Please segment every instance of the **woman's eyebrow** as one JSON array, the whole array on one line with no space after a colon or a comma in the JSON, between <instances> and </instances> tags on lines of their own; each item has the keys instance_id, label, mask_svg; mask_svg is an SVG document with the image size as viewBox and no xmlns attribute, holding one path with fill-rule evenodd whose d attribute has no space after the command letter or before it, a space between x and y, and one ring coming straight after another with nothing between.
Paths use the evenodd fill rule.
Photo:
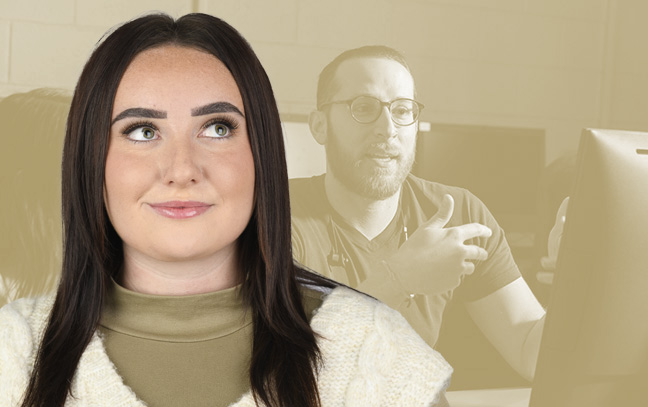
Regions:
<instances>
[{"instance_id":1,"label":"woman's eyebrow","mask_svg":"<svg viewBox=\"0 0 648 407\"><path fill-rule=\"evenodd\" d=\"M233 112L238 114L244 117L243 113L235 106L228 102L216 102L195 108L191 110L191 116L199 116L216 113L224 113Z\"/></svg>"},{"instance_id":2,"label":"woman's eyebrow","mask_svg":"<svg viewBox=\"0 0 648 407\"><path fill-rule=\"evenodd\" d=\"M216 113L223 113L232 112L237 113L242 116L244 116L242 112L234 105L228 102L215 102L192 109L190 114L193 116L199 116ZM162 119L167 118L167 112L158 110L145 108L130 108L123 111L113 119L111 125L120 120L131 117L152 118Z\"/></svg>"},{"instance_id":3,"label":"woman's eyebrow","mask_svg":"<svg viewBox=\"0 0 648 407\"><path fill-rule=\"evenodd\" d=\"M130 108L123 111L115 117L112 121L111 125L120 120L130 117L157 118L162 119L167 118L167 112L163 111L145 108Z\"/></svg>"}]
</instances>

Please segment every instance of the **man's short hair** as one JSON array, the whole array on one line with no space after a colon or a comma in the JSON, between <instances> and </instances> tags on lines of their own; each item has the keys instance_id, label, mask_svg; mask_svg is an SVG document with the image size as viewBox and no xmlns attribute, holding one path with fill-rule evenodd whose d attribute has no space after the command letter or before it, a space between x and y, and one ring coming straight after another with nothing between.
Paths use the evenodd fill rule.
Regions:
<instances>
[{"instance_id":1,"label":"man's short hair","mask_svg":"<svg viewBox=\"0 0 648 407\"><path fill-rule=\"evenodd\" d=\"M332 61L324 67L319 76L317 91L317 108L320 109L323 104L329 101L329 99L334 92L334 83L335 75L340 64L345 61L357 58L380 58L393 60L401 64L407 71L411 73L408 63L402 54L398 51L389 47L381 45L372 45L370 46L365 46L345 51L339 55Z\"/></svg>"}]
</instances>

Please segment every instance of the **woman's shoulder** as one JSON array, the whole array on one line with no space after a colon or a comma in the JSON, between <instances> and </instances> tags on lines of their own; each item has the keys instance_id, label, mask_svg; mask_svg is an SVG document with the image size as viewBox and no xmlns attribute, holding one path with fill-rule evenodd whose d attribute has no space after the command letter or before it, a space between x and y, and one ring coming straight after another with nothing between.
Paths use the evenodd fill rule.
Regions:
<instances>
[{"instance_id":1,"label":"woman's shoulder","mask_svg":"<svg viewBox=\"0 0 648 407\"><path fill-rule=\"evenodd\" d=\"M378 328L384 324L388 324L403 331L415 333L402 315L382 302L369 295L345 286L340 286L332 289L323 289L321 292L322 304L316 312L319 316L318 323L324 325L329 322L339 326L342 323L349 325L356 330L359 326L364 326L368 329Z\"/></svg>"},{"instance_id":2,"label":"woman's shoulder","mask_svg":"<svg viewBox=\"0 0 648 407\"><path fill-rule=\"evenodd\" d=\"M311 325L321 338L319 342L324 361L320 377L320 387L327 398L332 398L344 405L433 405L439 401L449 383L452 369L439 353L429 347L398 312L373 298L345 287L338 287L326 294L323 302L313 318ZM352 402L362 399L362 403Z\"/></svg>"},{"instance_id":3,"label":"woman's shoulder","mask_svg":"<svg viewBox=\"0 0 648 407\"><path fill-rule=\"evenodd\" d=\"M0 394L15 403L10 405L18 405L23 392L26 387L32 368L41 333L46 322L53 302L53 296L20 299L6 305L0 309Z\"/></svg>"},{"instance_id":4,"label":"woman's shoulder","mask_svg":"<svg viewBox=\"0 0 648 407\"><path fill-rule=\"evenodd\" d=\"M302 299L306 313L310 316L319 315L316 321L320 328L326 328L327 324L331 323L339 325L341 317L348 321L352 325L358 326L359 323L371 323L374 308L381 304L379 301L368 295L345 286L339 286L331 288L313 285L302 285L301 289ZM351 315L354 318L348 319Z\"/></svg>"},{"instance_id":5,"label":"woman's shoulder","mask_svg":"<svg viewBox=\"0 0 648 407\"><path fill-rule=\"evenodd\" d=\"M5 348L9 346L17 347L26 342L38 339L45 324L49 316L54 300L54 295L18 299L0 308L0 348Z\"/></svg>"},{"instance_id":6,"label":"woman's shoulder","mask_svg":"<svg viewBox=\"0 0 648 407\"><path fill-rule=\"evenodd\" d=\"M18 299L0 308L0 335L6 335L24 333L30 332L36 329L42 328L48 317L54 301L54 294L43 296ZM7 342L2 341L3 344Z\"/></svg>"}]
</instances>

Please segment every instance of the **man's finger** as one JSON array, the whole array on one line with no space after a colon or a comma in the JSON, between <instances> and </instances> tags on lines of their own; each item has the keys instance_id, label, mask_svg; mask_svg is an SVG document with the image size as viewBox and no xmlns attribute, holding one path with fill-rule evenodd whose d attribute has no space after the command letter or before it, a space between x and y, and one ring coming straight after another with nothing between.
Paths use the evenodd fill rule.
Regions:
<instances>
[{"instance_id":1,"label":"man's finger","mask_svg":"<svg viewBox=\"0 0 648 407\"><path fill-rule=\"evenodd\" d=\"M474 245L467 245L465 249L466 251L466 260L472 260L483 261L487 260L488 256L488 252L484 249L478 246Z\"/></svg>"},{"instance_id":2,"label":"man's finger","mask_svg":"<svg viewBox=\"0 0 648 407\"><path fill-rule=\"evenodd\" d=\"M565 198L564 198L560 205L558 210L556 214L556 223L562 222L564 224L567 211L569 203L570 198L569 196Z\"/></svg>"},{"instance_id":3,"label":"man's finger","mask_svg":"<svg viewBox=\"0 0 648 407\"><path fill-rule=\"evenodd\" d=\"M462 242L473 238L480 237L487 238L492 235L492 230L488 227L484 225L477 223L468 224L455 227L459 233L459 236Z\"/></svg>"},{"instance_id":4,"label":"man's finger","mask_svg":"<svg viewBox=\"0 0 648 407\"><path fill-rule=\"evenodd\" d=\"M454 210L454 201L451 195L445 194L442 199L442 201L437 212L433 217L429 219L426 226L429 226L435 228L444 228L447 224L451 218Z\"/></svg>"},{"instance_id":5,"label":"man's finger","mask_svg":"<svg viewBox=\"0 0 648 407\"><path fill-rule=\"evenodd\" d=\"M544 270L554 271L556 268L556 259L545 256L544 255L541 259L541 265Z\"/></svg>"},{"instance_id":6,"label":"man's finger","mask_svg":"<svg viewBox=\"0 0 648 407\"><path fill-rule=\"evenodd\" d=\"M470 261L464 261L463 264L463 270L462 274L471 274L473 273L475 269L475 264Z\"/></svg>"}]
</instances>

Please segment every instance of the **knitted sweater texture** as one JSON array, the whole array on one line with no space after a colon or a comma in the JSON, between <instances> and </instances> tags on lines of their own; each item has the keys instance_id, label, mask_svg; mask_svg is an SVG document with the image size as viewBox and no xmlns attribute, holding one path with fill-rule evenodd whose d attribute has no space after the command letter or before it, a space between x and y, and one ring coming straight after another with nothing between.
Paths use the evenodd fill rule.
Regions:
<instances>
[{"instance_id":1,"label":"knitted sweater texture","mask_svg":"<svg viewBox=\"0 0 648 407\"><path fill-rule=\"evenodd\" d=\"M434 406L444 403L443 393L448 385L452 369L443 358L419 337L400 314L381 303L349 289L339 287L329 292L311 322L311 327L322 336L318 341L323 357L323 363L317 381L323 407L352 406ZM32 299L21 299L0 309L0 407L18 407L29 379L39 341L53 303L53 296ZM142 407L146 406L124 383L106 353L99 335L95 334L82 356L72 382L72 393L76 396L67 398L66 407L98 406L115 407ZM256 407L251 392L247 392L241 399L229 407Z\"/></svg>"}]
</instances>

